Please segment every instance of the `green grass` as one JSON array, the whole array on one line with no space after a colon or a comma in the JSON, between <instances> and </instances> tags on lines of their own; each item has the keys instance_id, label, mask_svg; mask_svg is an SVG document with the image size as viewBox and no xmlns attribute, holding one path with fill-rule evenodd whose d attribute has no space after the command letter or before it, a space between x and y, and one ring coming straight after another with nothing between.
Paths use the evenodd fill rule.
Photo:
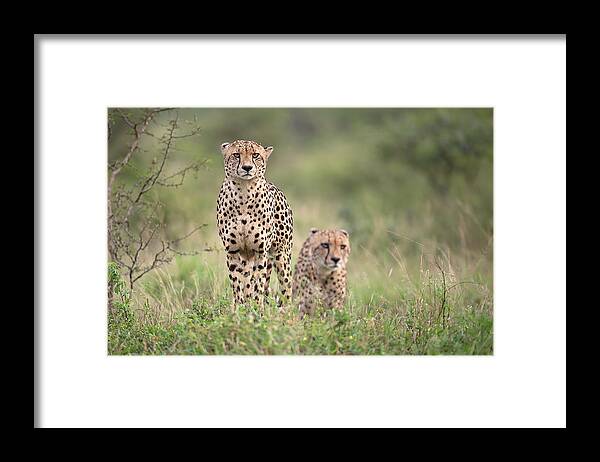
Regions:
<instances>
[{"instance_id":1,"label":"green grass","mask_svg":"<svg viewBox=\"0 0 600 462\"><path fill-rule=\"evenodd\" d=\"M133 295L129 292L114 264L109 264L109 278L114 288L114 309L109 315L108 342L109 354L122 355L299 355L492 355L493 344L491 299L484 284L453 284L451 274L434 274L428 270L421 271L420 279L401 286L364 284L350 289L350 294L344 310L321 310L301 320L294 304L281 313L271 301L261 312L254 306L240 307L236 312L232 308L227 287L217 275L206 271L206 265L200 265L197 271L190 268L189 261L180 260L172 272L160 271Z\"/></svg>"}]
</instances>

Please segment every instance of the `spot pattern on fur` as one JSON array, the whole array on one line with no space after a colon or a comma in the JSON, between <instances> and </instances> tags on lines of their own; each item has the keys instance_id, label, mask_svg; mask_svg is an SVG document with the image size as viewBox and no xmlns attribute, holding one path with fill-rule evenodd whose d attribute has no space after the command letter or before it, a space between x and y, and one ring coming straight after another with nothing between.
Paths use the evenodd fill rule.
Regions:
<instances>
[{"instance_id":1,"label":"spot pattern on fur","mask_svg":"<svg viewBox=\"0 0 600 462\"><path fill-rule=\"evenodd\" d=\"M265 174L267 161L272 152L272 147L265 148L253 141L238 140L231 143L222 143L221 148L224 157L225 177L217 201L217 224L219 233L227 254L227 264L235 305L243 304L252 301L263 307L265 297L271 293L269 288L271 272L274 267L279 284L278 306L282 306L291 298L291 256L293 229L293 218L291 209L282 191L265 179Z\"/></svg>"},{"instance_id":2,"label":"spot pattern on fur","mask_svg":"<svg viewBox=\"0 0 600 462\"><path fill-rule=\"evenodd\" d=\"M312 313L317 305L321 304L327 308L341 309L344 305L347 291L347 273L346 266L350 252L349 235L347 231L339 229L320 230L313 228L302 246L295 269L292 290L292 298L298 301L301 316Z\"/></svg>"}]
</instances>

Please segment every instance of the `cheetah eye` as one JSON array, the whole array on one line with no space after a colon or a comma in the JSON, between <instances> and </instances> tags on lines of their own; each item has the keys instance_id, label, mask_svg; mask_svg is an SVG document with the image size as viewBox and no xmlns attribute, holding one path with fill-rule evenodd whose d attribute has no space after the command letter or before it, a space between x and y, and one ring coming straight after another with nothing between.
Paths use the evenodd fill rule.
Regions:
<instances>
[{"instance_id":1,"label":"cheetah eye","mask_svg":"<svg viewBox=\"0 0 600 462\"><path fill-rule=\"evenodd\" d=\"M240 157L240 154L236 152L237 153L233 153L232 156L238 158Z\"/></svg>"},{"instance_id":2,"label":"cheetah eye","mask_svg":"<svg viewBox=\"0 0 600 462\"><path fill-rule=\"evenodd\" d=\"M346 248L346 245L341 245L340 247L342 250Z\"/></svg>"},{"instance_id":3,"label":"cheetah eye","mask_svg":"<svg viewBox=\"0 0 600 462\"><path fill-rule=\"evenodd\" d=\"M329 247L329 244L327 243L322 243L321 246L326 249L330 248Z\"/></svg>"},{"instance_id":4,"label":"cheetah eye","mask_svg":"<svg viewBox=\"0 0 600 462\"><path fill-rule=\"evenodd\" d=\"M260 154L256 153L254 153L253 156L254 159L256 159L260 157Z\"/></svg>"}]
</instances>

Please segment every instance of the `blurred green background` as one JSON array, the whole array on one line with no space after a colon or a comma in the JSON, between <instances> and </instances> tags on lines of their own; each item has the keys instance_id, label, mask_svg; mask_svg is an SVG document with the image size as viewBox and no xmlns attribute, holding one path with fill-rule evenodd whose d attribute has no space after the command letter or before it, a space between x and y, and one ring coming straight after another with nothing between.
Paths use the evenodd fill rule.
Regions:
<instances>
[{"instance_id":1,"label":"blurred green background","mask_svg":"<svg viewBox=\"0 0 600 462\"><path fill-rule=\"evenodd\" d=\"M436 254L443 255L458 279L485 281L491 288L493 217L493 110L489 108L402 108L292 108L221 109L185 108L159 114L157 121L166 124L177 112L182 128L187 122L200 125L199 135L178 140L168 167L172 172L195 160L207 161L196 176L190 176L180 188L160 188L155 193L165 205L166 233L181 234L204 222L207 226L184 243L186 249L221 249L215 224L216 200L224 174L219 144L238 139L249 139L274 148L267 170L267 178L284 191L293 210L295 219L294 260L311 227L340 227L349 231L353 250L348 266L351 286L365 288L364 295L388 292L390 287L423 270L424 260ZM224 255L217 252L205 252L193 257L179 257L165 269L183 280L191 276L201 279L208 272L217 278L219 291L227 285ZM125 184L135 182L135 172L150 164L160 148L152 137L144 137L139 151L117 180ZM131 130L118 119L111 127L109 162L123 158L131 139ZM397 267L403 267L401 281L393 278ZM143 110L127 109L133 116ZM150 131L165 130L156 124Z\"/></svg>"}]
</instances>

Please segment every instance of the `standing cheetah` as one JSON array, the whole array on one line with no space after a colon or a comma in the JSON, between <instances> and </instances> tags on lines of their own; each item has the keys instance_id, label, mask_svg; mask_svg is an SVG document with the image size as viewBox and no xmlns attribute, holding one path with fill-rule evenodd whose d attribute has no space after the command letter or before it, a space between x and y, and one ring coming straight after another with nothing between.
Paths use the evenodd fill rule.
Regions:
<instances>
[{"instance_id":1,"label":"standing cheetah","mask_svg":"<svg viewBox=\"0 0 600 462\"><path fill-rule=\"evenodd\" d=\"M217 202L217 215L218 231L227 253L227 266L236 306L252 300L263 307L264 297L270 293L269 284L272 267L275 266L280 288L279 307L291 297L291 257L293 226L292 212L282 191L265 179L265 173L267 161L273 151L273 147L266 148L253 141L239 140L231 143L222 143L221 148L224 157L225 179L221 187Z\"/></svg>"},{"instance_id":2,"label":"standing cheetah","mask_svg":"<svg viewBox=\"0 0 600 462\"><path fill-rule=\"evenodd\" d=\"M347 290L346 275L347 277L346 265L350 252L349 234L344 230L320 230L312 228L311 233L304 243L299 256L294 275L292 291L293 299L299 299L299 307L301 316L312 313L317 304L321 303L327 308L342 308L345 300Z\"/></svg>"}]
</instances>

